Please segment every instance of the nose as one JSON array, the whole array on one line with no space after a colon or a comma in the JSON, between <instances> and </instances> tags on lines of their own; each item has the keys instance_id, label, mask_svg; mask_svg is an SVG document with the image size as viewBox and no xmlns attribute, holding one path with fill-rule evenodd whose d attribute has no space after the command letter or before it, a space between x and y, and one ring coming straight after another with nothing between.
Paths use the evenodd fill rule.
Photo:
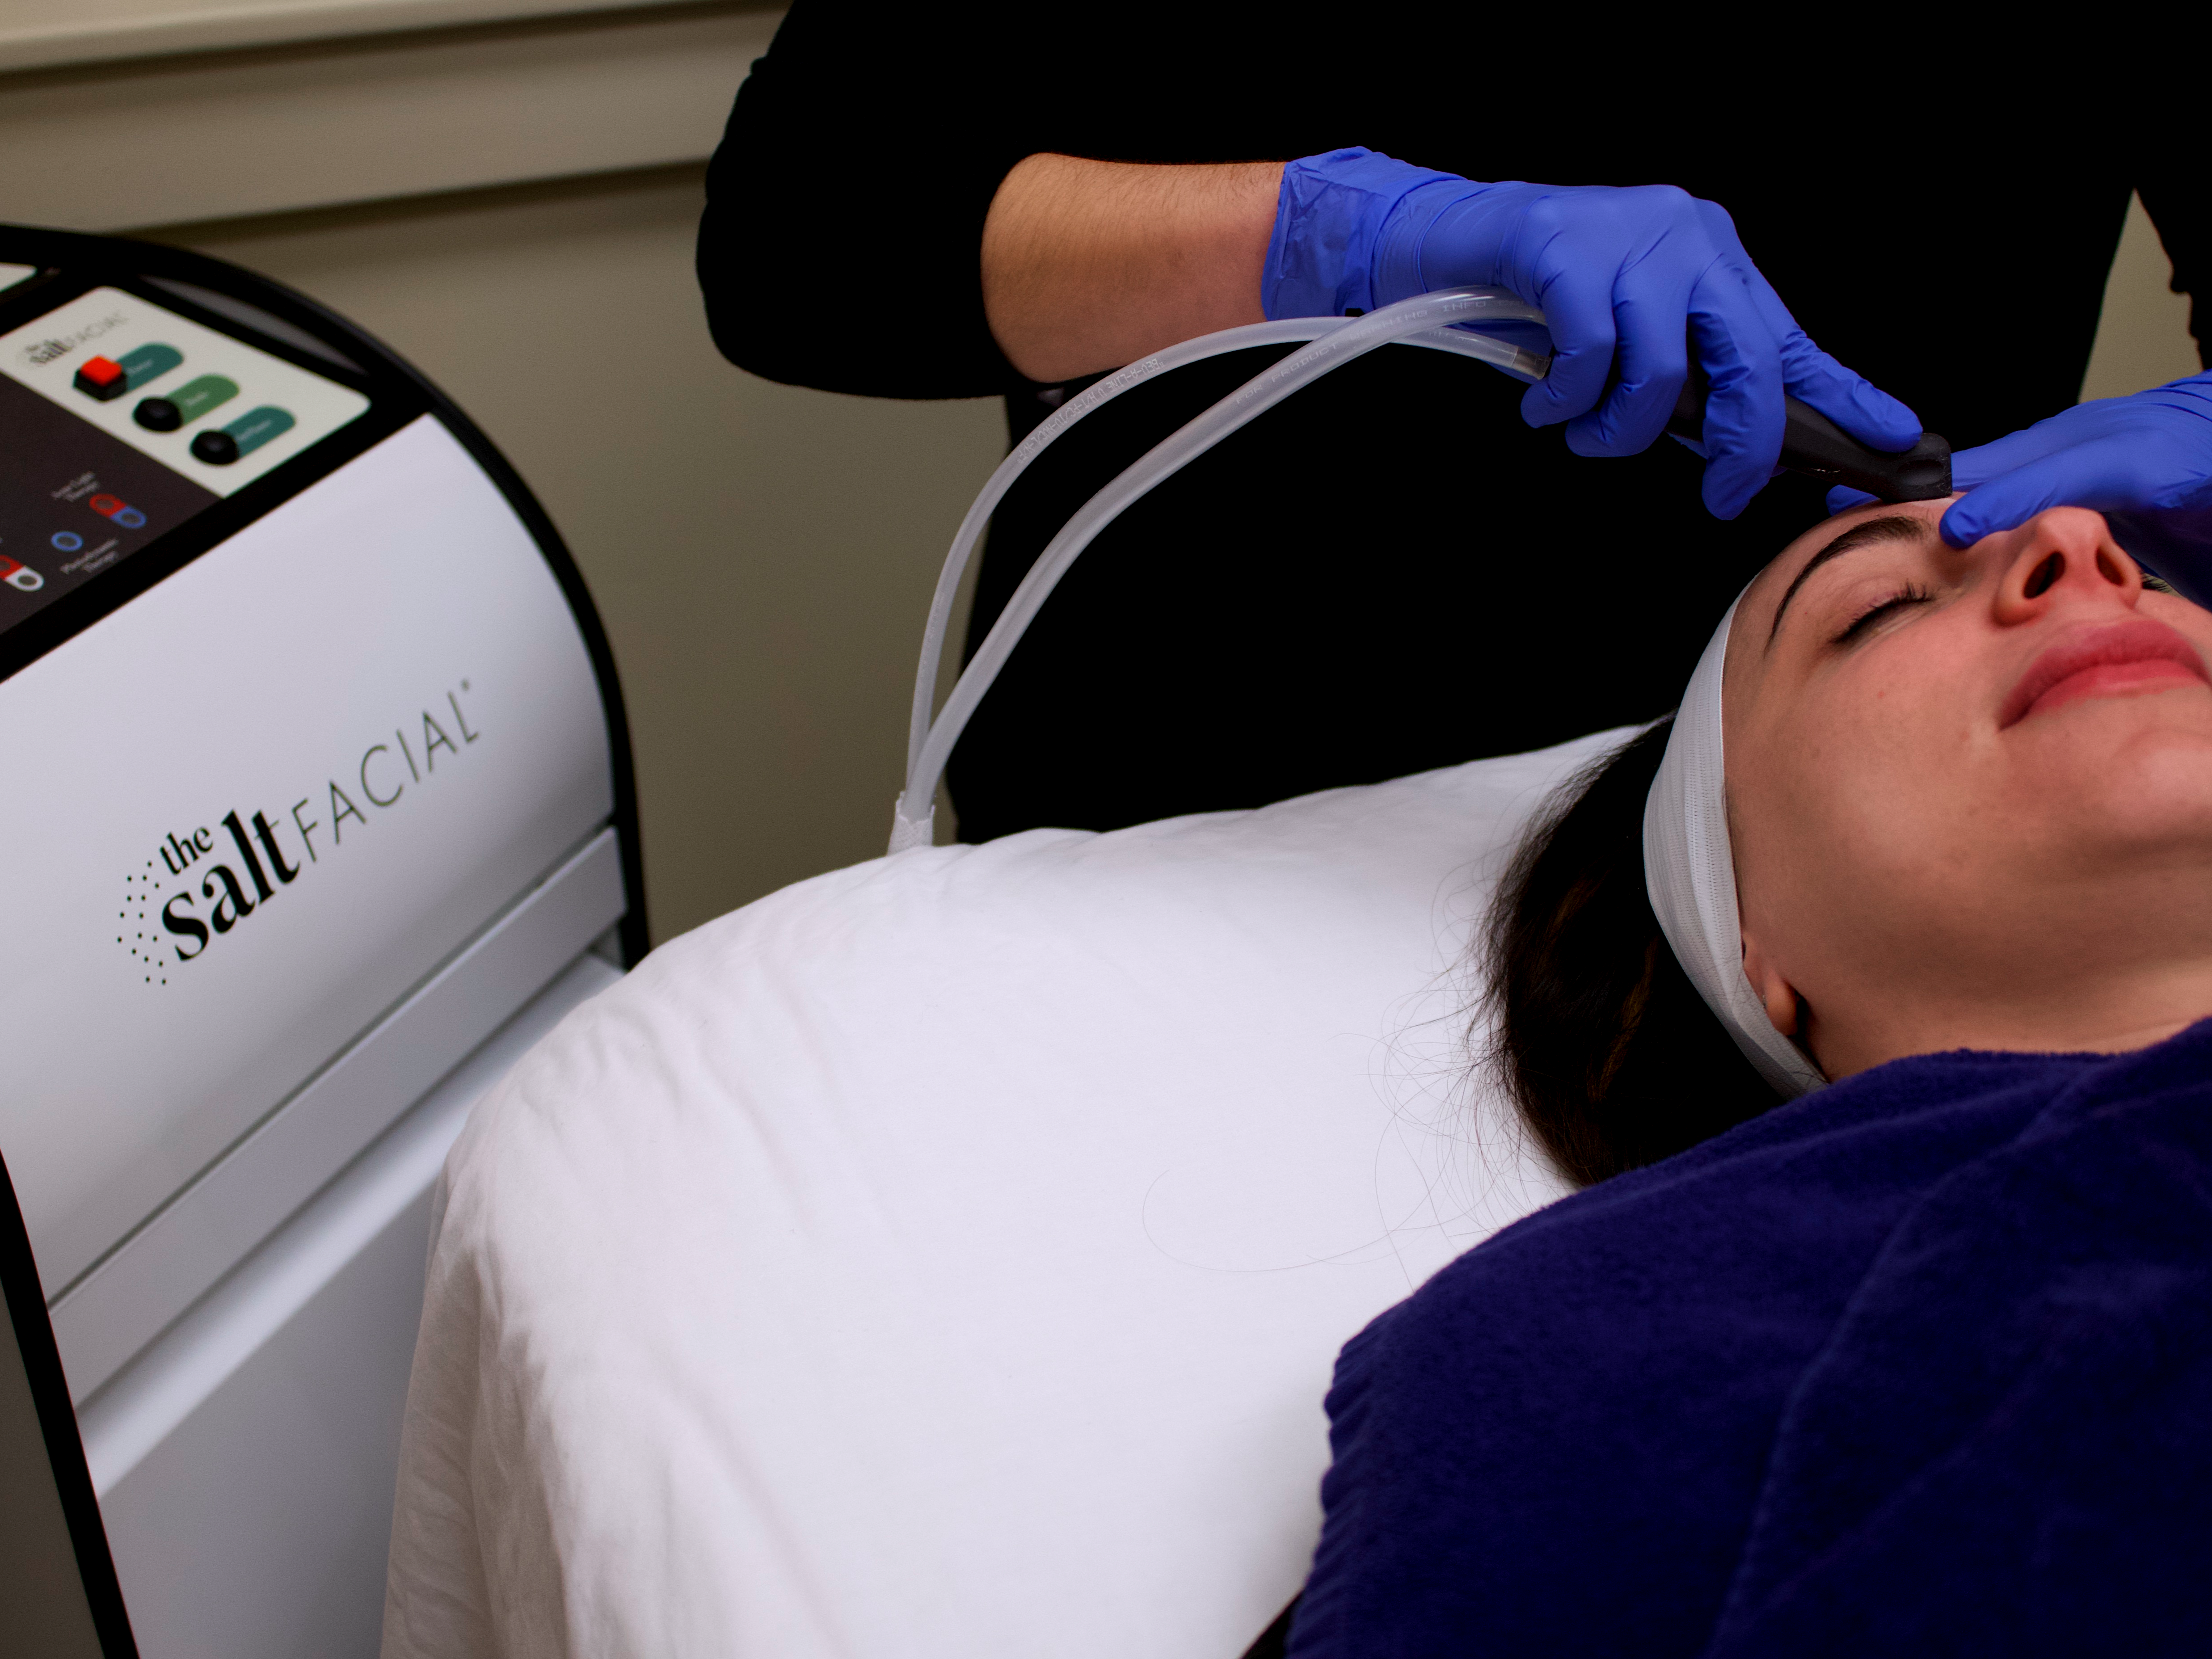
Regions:
<instances>
[{"instance_id":1,"label":"nose","mask_svg":"<svg viewBox=\"0 0 2212 1659\"><path fill-rule=\"evenodd\" d=\"M2115 601L2131 609L2139 599L2143 587L2141 569L2112 538L2102 515L2080 507L2048 508L2009 534L2014 542L1996 598L1997 619L2006 624L2028 622L2070 600Z\"/></svg>"}]
</instances>

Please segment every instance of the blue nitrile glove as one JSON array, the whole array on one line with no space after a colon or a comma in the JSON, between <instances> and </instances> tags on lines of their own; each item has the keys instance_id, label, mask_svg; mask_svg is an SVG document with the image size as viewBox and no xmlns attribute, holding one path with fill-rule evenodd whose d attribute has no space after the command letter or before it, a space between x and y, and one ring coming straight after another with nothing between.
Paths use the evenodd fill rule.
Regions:
<instances>
[{"instance_id":1,"label":"blue nitrile glove","mask_svg":"<svg viewBox=\"0 0 2212 1659\"><path fill-rule=\"evenodd\" d=\"M1970 493L1948 508L1940 526L1945 542L1958 549L2021 524L2048 507L2072 505L2103 511L2120 543L2196 599L2212 597L2212 372L2124 397L2084 403L1996 441L1960 452L1954 459L1954 485ZM1871 500L1852 490L1831 491L1832 512Z\"/></svg>"},{"instance_id":2,"label":"blue nitrile glove","mask_svg":"<svg viewBox=\"0 0 2212 1659\"><path fill-rule=\"evenodd\" d=\"M1725 210L1670 186L1579 187L1468 181L1354 147L1294 161L1285 167L1262 282L1262 307L1269 319L1366 312L1422 292L1467 283L1503 287L1545 311L1555 351L1550 375L1523 395L1522 416L1534 427L1565 422L1567 444L1578 454L1616 457L1641 452L1662 434L1687 375L1690 337L1710 384L1704 426L1704 501L1718 518L1735 517L1773 473L1783 444L1785 392L1825 414L1859 441L1893 453L1911 447L1921 430L1911 410L1815 348L1749 259Z\"/></svg>"}]
</instances>

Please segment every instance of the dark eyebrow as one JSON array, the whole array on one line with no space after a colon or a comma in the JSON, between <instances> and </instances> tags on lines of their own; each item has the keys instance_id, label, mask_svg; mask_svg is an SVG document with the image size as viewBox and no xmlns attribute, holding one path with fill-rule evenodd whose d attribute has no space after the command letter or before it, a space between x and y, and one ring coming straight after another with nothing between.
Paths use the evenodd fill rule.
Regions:
<instances>
[{"instance_id":1,"label":"dark eyebrow","mask_svg":"<svg viewBox=\"0 0 2212 1659\"><path fill-rule=\"evenodd\" d=\"M1826 563L1845 554L1873 545L1901 541L1923 541L1935 533L1935 526L1920 519L1905 515L1891 515L1861 523L1834 538L1808 560L1790 583L1777 609L1767 642L1770 647L1778 632L1780 623L1792 599L1808 578Z\"/></svg>"}]
</instances>

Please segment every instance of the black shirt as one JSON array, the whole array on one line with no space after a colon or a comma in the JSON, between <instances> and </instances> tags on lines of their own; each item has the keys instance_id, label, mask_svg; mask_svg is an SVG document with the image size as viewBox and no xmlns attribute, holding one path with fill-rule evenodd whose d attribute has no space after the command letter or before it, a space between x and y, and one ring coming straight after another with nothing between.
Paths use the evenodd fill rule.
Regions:
<instances>
[{"instance_id":1,"label":"black shirt","mask_svg":"<svg viewBox=\"0 0 2212 1659\"><path fill-rule=\"evenodd\" d=\"M1005 394L1017 438L1051 406L1004 360L986 325L978 270L981 223L1004 173L1032 152L1158 163L1292 158L1352 143L1475 179L1679 185L1728 208L1748 252L1814 340L1964 448L2066 408L2077 398L2130 191L2140 191L2188 294L2212 279L2212 182L2179 125L2187 105L2070 39L2007 64L1930 41L1824 52L1801 37L1723 70L1673 36L1582 38L1559 19L1471 13L1449 31L1410 16L1365 29L1288 9L866 6L799 0L743 89L711 168L698 263L715 340L733 362L771 380L902 398ZM1041 612L955 751L951 787L966 840L1045 823L1105 828L1187 811L1231 808L1551 743L1669 708L1721 611L1747 576L1822 511L1819 489L1785 477L1729 525L1703 512L1696 456L1667 441L1633 459L1587 460L1518 419L1519 385L1475 362L1395 346L1370 355L1277 407L1136 505L1091 546ZM1077 505L1147 447L1281 353L1240 352L1117 398L1045 453L999 512L978 585L971 650L1044 543Z\"/></svg>"}]
</instances>

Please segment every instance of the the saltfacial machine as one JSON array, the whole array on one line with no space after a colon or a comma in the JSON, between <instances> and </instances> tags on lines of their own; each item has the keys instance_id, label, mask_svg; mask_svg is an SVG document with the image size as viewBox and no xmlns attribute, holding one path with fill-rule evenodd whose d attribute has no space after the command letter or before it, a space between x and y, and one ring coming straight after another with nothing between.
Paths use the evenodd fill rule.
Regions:
<instances>
[{"instance_id":1,"label":"the saltfacial machine","mask_svg":"<svg viewBox=\"0 0 2212 1659\"><path fill-rule=\"evenodd\" d=\"M580 578L544 514L476 427L391 351L308 301L217 261L128 241L0 228L0 840L11 869L0 888L0 1150L15 1182L131 1625L146 1655L373 1655L378 1644L393 1482L436 1171L471 1103L538 1035L642 954L645 935L626 726L609 653Z\"/></svg>"}]
</instances>

